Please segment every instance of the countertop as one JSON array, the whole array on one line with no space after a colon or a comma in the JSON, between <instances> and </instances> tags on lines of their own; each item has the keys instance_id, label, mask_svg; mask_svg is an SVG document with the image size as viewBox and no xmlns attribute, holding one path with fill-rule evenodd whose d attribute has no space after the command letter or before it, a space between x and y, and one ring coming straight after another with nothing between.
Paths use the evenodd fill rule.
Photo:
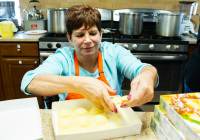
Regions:
<instances>
[{"instance_id":1,"label":"countertop","mask_svg":"<svg viewBox=\"0 0 200 140\"><path fill-rule=\"evenodd\" d=\"M147 139L146 140L152 139L150 140L157 140L157 138L154 134L151 128L150 129L150 125L151 115L152 117L154 113L152 112L136 112L139 118L142 122L142 127L140 135L130 136L118 138L114 138L111 140L122 140L122 139L127 140L138 139L143 140ZM51 112L53 112L49 109L40 109L40 111L41 119L42 123L43 139L46 140L55 140L55 137L52 124Z\"/></svg>"},{"instance_id":2,"label":"countertop","mask_svg":"<svg viewBox=\"0 0 200 140\"><path fill-rule=\"evenodd\" d=\"M4 38L0 37L0 42L39 42L39 38L45 34L33 35L28 35L23 32L25 31L20 31L18 32L17 33L12 36L14 37L8 38Z\"/></svg>"},{"instance_id":3,"label":"countertop","mask_svg":"<svg viewBox=\"0 0 200 140\"><path fill-rule=\"evenodd\" d=\"M17 32L17 33L12 36L14 37L8 38L4 38L0 37L0 42L38 42L40 37L44 35L45 34L33 35L28 35L24 33L26 31L21 31ZM189 41L189 44L196 44L197 40L197 38L192 35L182 35L180 36L184 38L184 40Z\"/></svg>"},{"instance_id":4,"label":"countertop","mask_svg":"<svg viewBox=\"0 0 200 140\"><path fill-rule=\"evenodd\" d=\"M181 38L182 36L184 40L189 41L189 44L196 44L197 42L197 37L196 37L192 35L181 35Z\"/></svg>"}]
</instances>

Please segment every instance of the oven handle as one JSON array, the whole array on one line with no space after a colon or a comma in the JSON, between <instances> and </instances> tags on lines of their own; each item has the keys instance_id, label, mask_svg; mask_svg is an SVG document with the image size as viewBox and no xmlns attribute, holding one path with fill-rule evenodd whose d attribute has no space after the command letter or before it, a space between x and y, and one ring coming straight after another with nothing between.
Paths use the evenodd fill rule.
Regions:
<instances>
[{"instance_id":1,"label":"oven handle","mask_svg":"<svg viewBox=\"0 0 200 140\"><path fill-rule=\"evenodd\" d=\"M40 57L47 57L54 54L56 53L41 53L40 51Z\"/></svg>"},{"instance_id":2,"label":"oven handle","mask_svg":"<svg viewBox=\"0 0 200 140\"><path fill-rule=\"evenodd\" d=\"M133 55L137 58L143 60L187 60L188 56L186 55L170 55L166 56L165 54L165 56L161 55L151 56L153 55Z\"/></svg>"}]
</instances>

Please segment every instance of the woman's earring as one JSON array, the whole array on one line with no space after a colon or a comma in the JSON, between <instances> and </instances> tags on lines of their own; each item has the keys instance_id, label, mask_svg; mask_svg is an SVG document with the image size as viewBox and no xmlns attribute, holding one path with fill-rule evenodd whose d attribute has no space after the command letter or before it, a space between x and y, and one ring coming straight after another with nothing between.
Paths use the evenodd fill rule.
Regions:
<instances>
[{"instance_id":1,"label":"woman's earring","mask_svg":"<svg viewBox=\"0 0 200 140\"><path fill-rule=\"evenodd\" d=\"M103 48L104 44L102 43L100 43L100 48Z\"/></svg>"},{"instance_id":2,"label":"woman's earring","mask_svg":"<svg viewBox=\"0 0 200 140\"><path fill-rule=\"evenodd\" d=\"M74 50L73 46L70 45L70 50L72 53L76 50Z\"/></svg>"}]
</instances>

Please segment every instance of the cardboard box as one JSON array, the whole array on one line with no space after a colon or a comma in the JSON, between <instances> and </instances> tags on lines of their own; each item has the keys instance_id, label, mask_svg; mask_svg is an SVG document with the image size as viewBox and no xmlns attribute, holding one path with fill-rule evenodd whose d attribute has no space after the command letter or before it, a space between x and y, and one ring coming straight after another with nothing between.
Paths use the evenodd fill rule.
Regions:
<instances>
[{"instance_id":1,"label":"cardboard box","mask_svg":"<svg viewBox=\"0 0 200 140\"><path fill-rule=\"evenodd\" d=\"M26 140L41 139L43 138L41 120L38 103L36 97L32 98L28 98L12 100L2 101L0 103L0 139L3 140Z\"/></svg>"},{"instance_id":2,"label":"cardboard box","mask_svg":"<svg viewBox=\"0 0 200 140\"><path fill-rule=\"evenodd\" d=\"M105 128L100 130L96 130L94 129L89 131L72 133L69 132L68 134L59 134L58 127L58 119L57 115L58 111L63 109L74 110L81 107L84 108L88 108L92 106L94 106L95 105L88 100L86 99L78 99L76 100L63 101L57 102L53 102L52 107L52 119L54 131L55 135L57 140L70 139L74 139L72 140L78 139L76 140L84 139L84 138L88 140L93 139L91 140L98 139L104 139L120 137L131 135L133 135L140 134L142 125L142 123L137 116L137 114L130 108L121 109L119 106L117 106L119 115L121 116L126 123L125 125L120 127L114 128Z\"/></svg>"},{"instance_id":3,"label":"cardboard box","mask_svg":"<svg viewBox=\"0 0 200 140\"><path fill-rule=\"evenodd\" d=\"M161 127L157 121L154 117L151 117L151 121L150 126L152 129L154 133L159 140L170 140L167 136L167 135Z\"/></svg>"},{"instance_id":4,"label":"cardboard box","mask_svg":"<svg viewBox=\"0 0 200 140\"><path fill-rule=\"evenodd\" d=\"M200 140L200 93L189 93L187 94L179 94L165 95L161 95L160 98L160 108L161 106L164 112L172 123L190 140Z\"/></svg>"},{"instance_id":5,"label":"cardboard box","mask_svg":"<svg viewBox=\"0 0 200 140\"><path fill-rule=\"evenodd\" d=\"M178 128L176 128L166 116L166 115L162 110L159 105L155 105L154 112L154 118L157 120L161 127L163 129L170 139L181 140L186 140L186 138L181 132Z\"/></svg>"}]
</instances>

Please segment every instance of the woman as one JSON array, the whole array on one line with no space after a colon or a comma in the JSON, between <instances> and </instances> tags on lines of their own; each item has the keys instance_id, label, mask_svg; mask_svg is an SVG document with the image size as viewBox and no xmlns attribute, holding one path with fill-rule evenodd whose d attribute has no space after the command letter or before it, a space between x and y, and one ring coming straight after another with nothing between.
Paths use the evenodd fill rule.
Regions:
<instances>
[{"instance_id":1,"label":"woman","mask_svg":"<svg viewBox=\"0 0 200 140\"><path fill-rule=\"evenodd\" d=\"M87 5L80 5L69 8L66 14L66 19L67 37L72 47L66 47L62 49L58 49L54 55L52 55L46 60L39 67L32 71L26 73L22 81L21 89L27 94L34 94L44 96L49 96L58 95L60 100L82 98L86 98L92 102L98 107L107 109L117 113L117 110L109 96L115 94L122 95L121 87L124 76L132 80L130 93L128 97L128 101L124 103L121 107L132 107L141 105L152 100L154 93L154 88L157 83L157 70L149 64L145 64L132 55L129 51L118 45L114 45L107 42L101 43L102 34L101 25L101 15L97 10Z\"/></svg>"}]
</instances>

